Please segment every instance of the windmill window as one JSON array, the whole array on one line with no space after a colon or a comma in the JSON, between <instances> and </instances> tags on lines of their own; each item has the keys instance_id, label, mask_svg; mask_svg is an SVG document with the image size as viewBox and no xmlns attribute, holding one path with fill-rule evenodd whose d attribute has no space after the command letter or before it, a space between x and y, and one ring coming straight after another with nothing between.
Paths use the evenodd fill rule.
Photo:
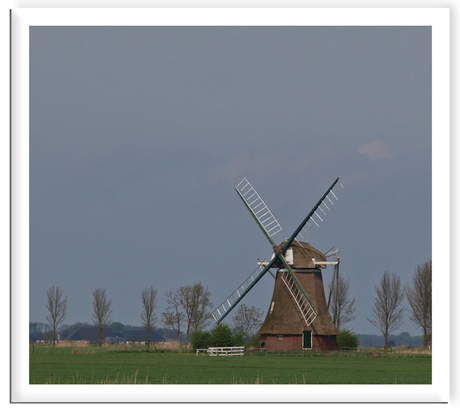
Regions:
<instances>
[{"instance_id":1,"label":"windmill window","mask_svg":"<svg viewBox=\"0 0 460 412\"><path fill-rule=\"evenodd\" d=\"M293 265L294 263L293 252L292 248L290 248L285 252L285 256L284 256L286 261L289 265ZM272 260L275 256L275 254L272 254L271 258Z\"/></svg>"},{"instance_id":2,"label":"windmill window","mask_svg":"<svg viewBox=\"0 0 460 412\"><path fill-rule=\"evenodd\" d=\"M273 311L273 310L275 302L273 300L271 303L270 310L270 315Z\"/></svg>"},{"instance_id":3,"label":"windmill window","mask_svg":"<svg viewBox=\"0 0 460 412\"><path fill-rule=\"evenodd\" d=\"M279 340L283 340L284 336L285 335L277 335L278 339Z\"/></svg>"}]
</instances>

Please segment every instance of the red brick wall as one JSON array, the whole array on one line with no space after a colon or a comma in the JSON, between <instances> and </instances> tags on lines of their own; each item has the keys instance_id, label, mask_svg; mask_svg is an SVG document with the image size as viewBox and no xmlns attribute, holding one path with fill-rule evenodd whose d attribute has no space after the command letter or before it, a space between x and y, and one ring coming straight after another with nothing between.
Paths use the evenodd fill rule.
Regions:
<instances>
[{"instance_id":1,"label":"red brick wall","mask_svg":"<svg viewBox=\"0 0 460 412\"><path fill-rule=\"evenodd\" d=\"M265 343L265 348L268 350L300 350L302 345L302 335L282 335L282 339L275 335L261 335L260 340L261 347L264 348L263 343Z\"/></svg>"},{"instance_id":2,"label":"red brick wall","mask_svg":"<svg viewBox=\"0 0 460 412\"><path fill-rule=\"evenodd\" d=\"M260 341L261 347L263 347L264 342L266 350L302 350L302 335L260 335ZM329 350L338 350L335 335L331 335L329 339L328 336L317 335L313 335L312 346L312 350L324 351Z\"/></svg>"},{"instance_id":3,"label":"red brick wall","mask_svg":"<svg viewBox=\"0 0 460 412\"><path fill-rule=\"evenodd\" d=\"M334 350L338 350L336 339L336 335L331 335L330 337L323 335L313 335L313 350L327 351Z\"/></svg>"}]
</instances>

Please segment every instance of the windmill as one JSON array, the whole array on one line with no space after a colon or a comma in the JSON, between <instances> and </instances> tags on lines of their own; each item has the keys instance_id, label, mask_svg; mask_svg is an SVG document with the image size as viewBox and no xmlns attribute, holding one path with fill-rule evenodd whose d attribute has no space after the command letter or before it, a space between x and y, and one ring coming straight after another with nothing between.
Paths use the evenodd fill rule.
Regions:
<instances>
[{"instance_id":1,"label":"windmill","mask_svg":"<svg viewBox=\"0 0 460 412\"><path fill-rule=\"evenodd\" d=\"M257 267L239 287L212 312L212 316L218 325L259 281L266 273L270 273L275 279L274 291L266 317L259 331L261 347L270 350L298 350L302 349L329 350L337 349L336 340L337 330L329 314L322 278L321 269L333 264L338 269L339 259L327 262L326 257L338 253L332 249L324 254L306 242L296 239L299 235L304 239L301 232L311 236L304 227L313 224L319 227L318 221L324 221L319 213L326 215L325 209L329 210L334 203L332 199L339 200L333 191L337 183L343 186L337 178L301 223L287 240L277 245L272 238L283 229L260 196L246 178L245 178L234 188L272 247L273 253L271 261L259 261ZM272 273L271 268L277 268L276 274Z\"/></svg>"}]
</instances>

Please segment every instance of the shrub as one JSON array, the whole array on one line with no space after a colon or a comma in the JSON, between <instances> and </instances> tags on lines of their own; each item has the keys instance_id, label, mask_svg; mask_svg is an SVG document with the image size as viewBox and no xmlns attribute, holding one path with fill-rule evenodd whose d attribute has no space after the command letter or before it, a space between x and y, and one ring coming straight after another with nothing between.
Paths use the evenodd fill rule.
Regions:
<instances>
[{"instance_id":1,"label":"shrub","mask_svg":"<svg viewBox=\"0 0 460 412\"><path fill-rule=\"evenodd\" d=\"M339 348L354 348L358 347L359 341L358 335L355 333L347 329L342 329L337 336L337 344Z\"/></svg>"},{"instance_id":2,"label":"shrub","mask_svg":"<svg viewBox=\"0 0 460 412\"><path fill-rule=\"evenodd\" d=\"M244 333L239 331L234 331L232 337L232 346L245 346L246 344Z\"/></svg>"},{"instance_id":3,"label":"shrub","mask_svg":"<svg viewBox=\"0 0 460 412\"><path fill-rule=\"evenodd\" d=\"M244 334L242 332L234 331L226 324L218 324L210 332L201 330L200 329L192 332L190 340L191 344L194 349L204 349L210 347L221 347L240 346L244 346L245 344Z\"/></svg>"},{"instance_id":4,"label":"shrub","mask_svg":"<svg viewBox=\"0 0 460 412\"><path fill-rule=\"evenodd\" d=\"M254 335L250 337L249 341L247 343L248 347L259 348L260 346L260 337L258 334L254 334Z\"/></svg>"},{"instance_id":5,"label":"shrub","mask_svg":"<svg viewBox=\"0 0 460 412\"><path fill-rule=\"evenodd\" d=\"M211 334L209 332L199 329L193 332L192 331L190 342L191 340L191 344L194 349L205 349L212 345L210 345L211 338Z\"/></svg>"},{"instance_id":6,"label":"shrub","mask_svg":"<svg viewBox=\"0 0 460 412\"><path fill-rule=\"evenodd\" d=\"M211 331L211 346L222 347L233 346L233 332L227 324L222 323L215 326Z\"/></svg>"}]
</instances>

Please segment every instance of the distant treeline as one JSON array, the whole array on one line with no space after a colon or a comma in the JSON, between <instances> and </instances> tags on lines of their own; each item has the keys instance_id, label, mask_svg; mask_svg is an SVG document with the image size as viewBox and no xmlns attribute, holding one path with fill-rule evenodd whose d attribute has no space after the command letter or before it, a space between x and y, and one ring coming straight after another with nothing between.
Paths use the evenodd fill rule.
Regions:
<instances>
[{"instance_id":1,"label":"distant treeline","mask_svg":"<svg viewBox=\"0 0 460 412\"><path fill-rule=\"evenodd\" d=\"M125 336L129 338L126 340L146 341L145 328L143 327L122 324L119 322L114 322L107 328L111 336ZM96 329L95 325L85 322L78 322L72 325L62 325L58 330L58 340L64 340L68 339L75 340L79 340L81 335L78 332L85 329L92 328ZM49 324L38 322L29 322L29 341L48 340L52 340L52 332ZM177 339L177 334L172 330L168 328L155 328L152 332L152 342L157 342ZM185 341L185 334L181 334L181 341Z\"/></svg>"},{"instance_id":2,"label":"distant treeline","mask_svg":"<svg viewBox=\"0 0 460 412\"><path fill-rule=\"evenodd\" d=\"M388 339L390 347L394 346L399 347L403 346L412 347L419 347L423 346L423 336L412 336L407 332L403 332L398 335L394 335L390 334ZM383 347L384 343L384 339L382 335L378 335L358 334L359 340L359 346L364 347Z\"/></svg>"},{"instance_id":3,"label":"distant treeline","mask_svg":"<svg viewBox=\"0 0 460 412\"><path fill-rule=\"evenodd\" d=\"M412 336L407 332L403 332L398 335L389 335L389 346L394 346L421 347L423 343L423 336ZM51 330L49 324L38 322L29 322L29 341L46 340L51 339ZM72 325L62 325L58 331L60 340L68 339L80 329L95 326L85 322L79 322ZM359 342L359 346L364 347L383 347L383 335L358 334ZM177 339L177 334L170 329L166 328L159 328L152 330L152 341L166 341L172 339ZM142 327L122 324L119 322L113 322L109 327L115 332L123 336L123 332L132 332L144 330ZM180 339L185 342L185 333Z\"/></svg>"}]
</instances>

